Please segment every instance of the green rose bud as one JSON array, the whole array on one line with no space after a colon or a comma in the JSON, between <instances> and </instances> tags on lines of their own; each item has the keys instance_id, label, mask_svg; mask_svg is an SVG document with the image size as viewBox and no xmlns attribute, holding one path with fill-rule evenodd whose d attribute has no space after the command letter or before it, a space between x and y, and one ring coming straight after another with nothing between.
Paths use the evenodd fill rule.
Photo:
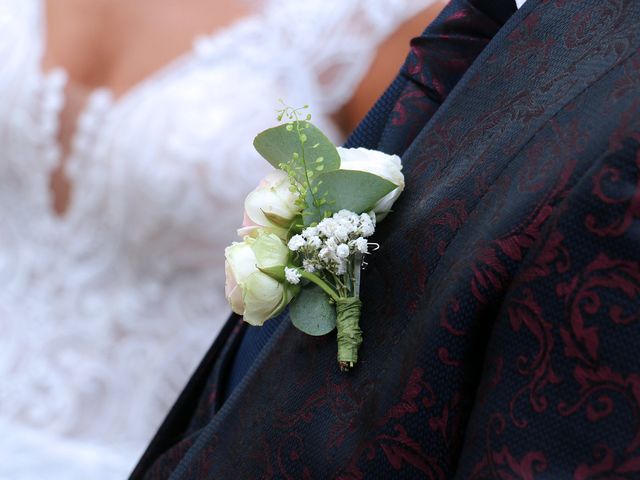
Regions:
<instances>
[{"instance_id":1,"label":"green rose bud","mask_svg":"<svg viewBox=\"0 0 640 480\"><path fill-rule=\"evenodd\" d=\"M273 276L259 270L286 266L289 255L289 249L277 235L261 232L254 238L246 237L244 242L236 242L225 249L225 262L226 279L225 290L226 296L234 312L243 316L245 321L253 325L260 326L267 320L279 314L299 291L298 286L276 280Z\"/></svg>"}]
</instances>

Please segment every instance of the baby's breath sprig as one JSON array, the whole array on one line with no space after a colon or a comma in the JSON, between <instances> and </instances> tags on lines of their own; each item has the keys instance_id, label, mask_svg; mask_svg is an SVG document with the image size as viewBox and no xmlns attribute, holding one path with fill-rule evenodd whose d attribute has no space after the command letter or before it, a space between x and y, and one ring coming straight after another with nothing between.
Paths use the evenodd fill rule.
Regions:
<instances>
[{"instance_id":1,"label":"baby's breath sprig","mask_svg":"<svg viewBox=\"0 0 640 480\"><path fill-rule=\"evenodd\" d=\"M288 283L296 284L303 278L316 284L329 296L336 305L338 337L338 359L341 369L347 370L353 366L357 360L357 354L362 338L362 333L358 324L361 306L358 277L363 256L368 253L369 245L368 238L375 232L375 215L366 213L358 214L342 209L331 217L323 219L316 225L305 228L302 232L291 237L288 243L288 248L302 267L288 269L287 278Z\"/></svg>"},{"instance_id":2,"label":"baby's breath sprig","mask_svg":"<svg viewBox=\"0 0 640 480\"><path fill-rule=\"evenodd\" d=\"M305 147L309 139L305 131L311 127L310 121L312 117L309 113L303 113L310 107L307 105L297 108L290 107L281 100L280 102L284 108L277 110L277 120L282 122L283 118L288 119L286 126L287 131L296 133L300 146L300 153L294 151L289 162L284 162L279 165L280 169L286 172L289 177L291 184L290 191L297 194L298 198L298 206L302 208L306 207L307 194L310 195L312 204L316 207L320 207L326 203L326 199L317 198L318 192L318 185L313 184L313 178L324 170L324 160L321 156L317 158L312 162L314 166L311 168L305 154ZM300 178L304 178L304 183L300 183Z\"/></svg>"}]
</instances>

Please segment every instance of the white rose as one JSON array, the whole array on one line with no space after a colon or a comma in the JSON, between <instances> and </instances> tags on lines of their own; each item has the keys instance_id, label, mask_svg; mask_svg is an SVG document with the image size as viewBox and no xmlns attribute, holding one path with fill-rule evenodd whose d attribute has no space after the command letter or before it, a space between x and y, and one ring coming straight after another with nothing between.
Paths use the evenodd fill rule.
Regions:
<instances>
[{"instance_id":1,"label":"white rose","mask_svg":"<svg viewBox=\"0 0 640 480\"><path fill-rule=\"evenodd\" d=\"M376 220L381 221L391 209L393 205L403 191L405 184L401 161L397 155L388 155L383 152L361 148L349 149L337 147L341 160L341 169L346 170L355 170L368 172L383 178L397 185L397 188L381 199L375 206L373 210L376 214Z\"/></svg>"},{"instance_id":2,"label":"white rose","mask_svg":"<svg viewBox=\"0 0 640 480\"><path fill-rule=\"evenodd\" d=\"M275 234L284 239L292 221L301 212L295 203L298 197L296 193L290 191L290 181L286 173L280 170L276 170L268 175L260 182L259 186L248 195L245 200L245 208L243 225L237 232L242 237L247 235L252 236L257 235L259 229Z\"/></svg>"},{"instance_id":3,"label":"white rose","mask_svg":"<svg viewBox=\"0 0 640 480\"><path fill-rule=\"evenodd\" d=\"M258 269L287 265L289 250L279 237L274 234L266 234L262 233L255 238L248 237L242 242L237 242L226 248L225 253L226 262L225 267L226 276L225 293L233 311L238 314L243 316L245 321L253 325L260 326L267 320L280 313L297 293L299 287L286 283L281 283Z\"/></svg>"}]
</instances>

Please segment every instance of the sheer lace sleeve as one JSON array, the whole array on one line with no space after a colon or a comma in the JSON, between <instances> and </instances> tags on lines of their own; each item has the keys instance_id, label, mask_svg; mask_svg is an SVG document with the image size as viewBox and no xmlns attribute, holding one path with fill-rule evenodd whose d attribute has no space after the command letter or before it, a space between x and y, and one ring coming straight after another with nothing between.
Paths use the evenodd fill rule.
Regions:
<instances>
[{"instance_id":1,"label":"sheer lace sleeve","mask_svg":"<svg viewBox=\"0 0 640 480\"><path fill-rule=\"evenodd\" d=\"M423 9L439 0L338 0L323 2L313 2L293 0L273 0L269 6L271 22L284 24L273 30L287 36L287 40L299 58L300 68L291 72L295 75L309 75L308 82L314 98L305 100L323 113L334 112L349 99L371 65L378 46L404 22Z\"/></svg>"}]
</instances>

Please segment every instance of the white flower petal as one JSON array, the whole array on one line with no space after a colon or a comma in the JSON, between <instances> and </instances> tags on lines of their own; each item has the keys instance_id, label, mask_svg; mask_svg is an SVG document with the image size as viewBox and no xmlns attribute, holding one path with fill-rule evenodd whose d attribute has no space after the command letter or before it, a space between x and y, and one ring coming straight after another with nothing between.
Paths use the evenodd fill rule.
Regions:
<instances>
[{"instance_id":1,"label":"white flower petal","mask_svg":"<svg viewBox=\"0 0 640 480\"><path fill-rule=\"evenodd\" d=\"M293 285L296 285L300 283L301 274L299 273L297 269L287 267L286 269L285 267L285 277L288 282Z\"/></svg>"},{"instance_id":2,"label":"white flower petal","mask_svg":"<svg viewBox=\"0 0 640 480\"><path fill-rule=\"evenodd\" d=\"M245 213L249 220L259 226L266 227L284 227L281 225L276 225L268 219L265 213L274 215L284 220L291 220L298 215L299 210L295 203L298 195L290 191L290 182L287 174L280 170L276 170L263 179L259 186L248 195L245 200Z\"/></svg>"},{"instance_id":3,"label":"white flower petal","mask_svg":"<svg viewBox=\"0 0 640 480\"><path fill-rule=\"evenodd\" d=\"M282 240L276 234L264 234L257 237L252 245L252 249L255 255L257 261L257 265L261 268L286 265L289 254L289 250Z\"/></svg>"},{"instance_id":4,"label":"white flower petal","mask_svg":"<svg viewBox=\"0 0 640 480\"><path fill-rule=\"evenodd\" d=\"M251 246L252 241L246 241L244 242L235 242L230 246L225 249L225 257L229 265L229 267L237 283L239 284L245 281L247 277L257 270L257 260L255 255Z\"/></svg>"},{"instance_id":5,"label":"white flower petal","mask_svg":"<svg viewBox=\"0 0 640 480\"><path fill-rule=\"evenodd\" d=\"M339 244L336 250L336 254L338 258L344 259L348 257L350 253L349 248L349 246L345 244Z\"/></svg>"},{"instance_id":6,"label":"white flower petal","mask_svg":"<svg viewBox=\"0 0 640 480\"><path fill-rule=\"evenodd\" d=\"M246 322L258 326L263 325L265 321L272 317L280 304L284 294L284 287L278 282L269 276L258 271L249 277L244 287L244 294L243 298L245 306L243 317Z\"/></svg>"}]
</instances>

